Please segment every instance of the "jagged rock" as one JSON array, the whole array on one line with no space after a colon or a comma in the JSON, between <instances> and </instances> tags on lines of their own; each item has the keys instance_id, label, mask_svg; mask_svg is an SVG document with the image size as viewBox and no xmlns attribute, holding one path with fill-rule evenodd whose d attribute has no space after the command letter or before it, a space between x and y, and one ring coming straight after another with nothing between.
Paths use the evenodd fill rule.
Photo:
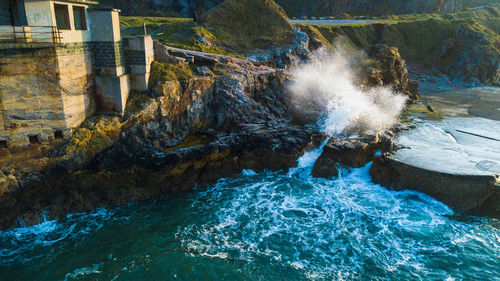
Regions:
<instances>
[{"instance_id":1,"label":"jagged rock","mask_svg":"<svg viewBox=\"0 0 500 281\"><path fill-rule=\"evenodd\" d=\"M285 85L289 78L288 74L265 67L257 67L250 63L220 56L226 61L213 67L219 72L230 72L231 74L214 77L191 76L188 69L178 64L153 67L150 93L134 94L130 101L140 102L140 109L126 113L124 121L109 117L103 117L89 120L88 124L77 130L71 139L59 151L63 160L36 170L14 173L13 190L2 187L0 197L0 229L15 226L18 218L22 218L27 225L35 224L43 211L47 212L47 219L60 218L70 212L85 212L98 207L117 205L137 200L147 199L167 193L192 188L196 183L201 185L213 183L221 177L235 176L243 169L262 169L281 170L294 166L296 159L314 144L318 144L315 127L290 126L290 100Z\"/></svg>"},{"instance_id":2,"label":"jagged rock","mask_svg":"<svg viewBox=\"0 0 500 281\"><path fill-rule=\"evenodd\" d=\"M397 48L388 46L383 44L376 44L364 50L372 60L367 60L367 66L368 70L367 77L362 81L362 85L370 87L371 86L380 86L385 85L394 87L399 92L409 94L407 90L408 86L408 72L405 61L402 58Z\"/></svg>"},{"instance_id":3,"label":"jagged rock","mask_svg":"<svg viewBox=\"0 0 500 281\"><path fill-rule=\"evenodd\" d=\"M58 154L66 159L62 164L70 171L76 171L81 169L92 159L98 154L113 145L114 143L119 137L121 129L121 124L118 117L97 117L86 121L83 125L74 132L72 138L62 147L55 153Z\"/></svg>"},{"instance_id":4,"label":"jagged rock","mask_svg":"<svg viewBox=\"0 0 500 281\"><path fill-rule=\"evenodd\" d=\"M5 169L7 170L0 170L0 196L5 193L13 191L19 187L18 184L17 180L14 175L14 171L9 169Z\"/></svg>"},{"instance_id":5,"label":"jagged rock","mask_svg":"<svg viewBox=\"0 0 500 281\"><path fill-rule=\"evenodd\" d=\"M384 136L378 135L365 135L356 138L342 139L331 138L325 147L322 154L317 161L312 172L312 176L325 178L338 177L338 168L358 168L363 166L372 160L376 152L384 148L385 151L388 139Z\"/></svg>"},{"instance_id":6,"label":"jagged rock","mask_svg":"<svg viewBox=\"0 0 500 281\"><path fill-rule=\"evenodd\" d=\"M197 71L200 75L207 76L211 76L213 73L209 68L205 66L200 66L202 67L197 67Z\"/></svg>"}]
</instances>

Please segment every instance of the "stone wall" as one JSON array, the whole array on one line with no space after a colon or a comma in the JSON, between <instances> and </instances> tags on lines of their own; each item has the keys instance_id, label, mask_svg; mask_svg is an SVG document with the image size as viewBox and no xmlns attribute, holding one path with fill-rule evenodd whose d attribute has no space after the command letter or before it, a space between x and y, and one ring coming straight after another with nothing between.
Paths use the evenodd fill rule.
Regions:
<instances>
[{"instance_id":1,"label":"stone wall","mask_svg":"<svg viewBox=\"0 0 500 281\"><path fill-rule=\"evenodd\" d=\"M130 90L147 90L151 62L154 58L153 44L150 36L132 38L122 41L120 35L118 11L97 9L90 11L92 41L57 44L48 43L43 45L29 44L0 44L0 149L7 143L8 148L26 146L30 144L51 142L55 139L63 139L70 136L73 128L77 127L97 109L123 115Z\"/></svg>"},{"instance_id":2,"label":"stone wall","mask_svg":"<svg viewBox=\"0 0 500 281\"><path fill-rule=\"evenodd\" d=\"M0 141L7 141L8 147L23 146L36 142L47 142L57 138L70 136L71 129L81 124L87 116L91 115L94 108L92 104L92 96L94 84L94 77L92 65L92 58L89 45L81 43L76 43L57 46L40 48L0 48L0 114L1 118L0 127Z\"/></svg>"},{"instance_id":3,"label":"stone wall","mask_svg":"<svg viewBox=\"0 0 500 281\"><path fill-rule=\"evenodd\" d=\"M124 66L125 64L124 57L123 42L121 41L116 42L110 41L100 41L96 42L92 42L92 51L94 56L95 66L96 68L117 67Z\"/></svg>"}]
</instances>

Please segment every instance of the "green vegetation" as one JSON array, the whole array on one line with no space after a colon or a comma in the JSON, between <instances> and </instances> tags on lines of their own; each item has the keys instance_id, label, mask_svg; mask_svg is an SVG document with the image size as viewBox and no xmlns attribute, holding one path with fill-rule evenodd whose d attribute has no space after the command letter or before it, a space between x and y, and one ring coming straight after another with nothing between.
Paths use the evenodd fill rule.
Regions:
<instances>
[{"instance_id":1,"label":"green vegetation","mask_svg":"<svg viewBox=\"0 0 500 281\"><path fill-rule=\"evenodd\" d=\"M291 43L294 37L293 29L292 25L288 22L286 14L283 9L272 0L227 0L205 14L202 19L204 25L215 34L218 39L217 43L222 45L234 52L242 54L253 49L262 48L268 48L272 46L281 46Z\"/></svg>"},{"instance_id":2,"label":"green vegetation","mask_svg":"<svg viewBox=\"0 0 500 281\"><path fill-rule=\"evenodd\" d=\"M122 28L125 27L142 27L145 22L147 26L156 27L167 24L182 22L192 22L192 20L191 19L183 18L179 18L157 17L139 17L121 16L120 19L120 24Z\"/></svg>"},{"instance_id":3,"label":"green vegetation","mask_svg":"<svg viewBox=\"0 0 500 281\"><path fill-rule=\"evenodd\" d=\"M132 90L129 94L129 96L127 100L126 111L126 117L130 116L132 114L138 113L143 109L147 102L153 100L147 94L147 92L140 92Z\"/></svg>"},{"instance_id":4,"label":"green vegetation","mask_svg":"<svg viewBox=\"0 0 500 281\"><path fill-rule=\"evenodd\" d=\"M346 39L358 48L364 48L376 43L382 43L392 46L397 46L404 58L412 62L430 65L436 65L444 68L450 65L456 59L452 59L446 54L438 54L441 46L448 42L451 45L459 45L464 49L474 49L478 52L487 53L483 54L492 58L500 56L500 7L490 7L485 9L470 12L460 12L455 14L441 15L435 14L392 16L385 23L339 26L317 26L321 34L331 42L341 39Z\"/></svg>"},{"instance_id":5,"label":"green vegetation","mask_svg":"<svg viewBox=\"0 0 500 281\"><path fill-rule=\"evenodd\" d=\"M202 25L196 25L191 19L181 18L139 17L121 17L122 34L130 36L144 34L144 26L145 22L148 34L152 34L154 38L165 44L175 47L192 50L229 55L240 57L249 51L255 49L290 44L294 38L293 26L288 21L285 13L273 0L227 0L202 16Z\"/></svg>"},{"instance_id":6,"label":"green vegetation","mask_svg":"<svg viewBox=\"0 0 500 281\"><path fill-rule=\"evenodd\" d=\"M191 67L187 64L182 64L166 63L154 61L151 67L150 82L153 86L159 81L164 81L187 80L195 76Z\"/></svg>"},{"instance_id":7,"label":"green vegetation","mask_svg":"<svg viewBox=\"0 0 500 281\"><path fill-rule=\"evenodd\" d=\"M185 49L227 55L232 55L229 51L224 48L215 45L216 38L214 34L204 27L195 25L192 19L186 18L173 18L151 17L121 17L120 22L123 35L128 36L140 35L144 34L144 23L146 23L147 33L152 35L153 39L159 40L163 43L173 47L181 48ZM204 42L199 41L203 38ZM208 43L208 45L203 43Z\"/></svg>"}]
</instances>

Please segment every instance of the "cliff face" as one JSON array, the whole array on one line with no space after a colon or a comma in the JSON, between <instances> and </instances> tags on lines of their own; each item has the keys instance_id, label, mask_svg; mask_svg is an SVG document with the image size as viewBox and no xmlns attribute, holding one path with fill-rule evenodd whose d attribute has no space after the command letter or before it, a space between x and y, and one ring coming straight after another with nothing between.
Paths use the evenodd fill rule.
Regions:
<instances>
[{"instance_id":1,"label":"cliff face","mask_svg":"<svg viewBox=\"0 0 500 281\"><path fill-rule=\"evenodd\" d=\"M192 52L193 60L188 63L178 51L168 56L157 56L152 66L149 92L132 92L127 105L127 111L123 117L98 116L89 118L73 134L71 138L56 149L36 159L27 155L21 161L1 163L0 176L0 229L10 228L23 223L29 225L38 223L42 213L49 219L63 218L67 213L84 212L103 206L113 206L133 201L154 198L162 194L187 190L196 185L210 184L223 177L233 177L244 169L263 170L286 170L295 165L297 158L307 150L318 146L324 137L317 128L316 121L322 111L310 112L293 98L287 86L292 78L288 72L265 66L257 66L248 61L227 56ZM405 69L395 81L382 81L388 85L406 80ZM155 55L166 50L158 47ZM393 62L383 69L393 68ZM384 56L382 63L389 61Z\"/></svg>"},{"instance_id":2,"label":"cliff face","mask_svg":"<svg viewBox=\"0 0 500 281\"><path fill-rule=\"evenodd\" d=\"M406 1L396 0L288 0L276 0L277 3L282 6L290 17L311 16L334 16L346 13L357 15L369 15L376 16L392 14L427 13L449 13L457 11L465 7L473 7L496 3L500 3L500 0L408 0ZM193 10L197 10L200 14L214 7L224 0L100 0L101 6L118 8L122 10L123 15L158 16L175 16L190 17Z\"/></svg>"},{"instance_id":3,"label":"cliff face","mask_svg":"<svg viewBox=\"0 0 500 281\"><path fill-rule=\"evenodd\" d=\"M500 31L500 8L489 7L478 11L468 12L462 12L450 15L428 15L415 17L409 16L401 16L396 20L381 24L370 24L346 26L322 26L314 27L329 41L346 40L358 48L365 48L373 44L384 44L397 47L401 53L402 57L410 63L423 66L428 69L436 69L454 79L475 84L483 84L498 85L500 81L500 52L498 35Z\"/></svg>"}]
</instances>

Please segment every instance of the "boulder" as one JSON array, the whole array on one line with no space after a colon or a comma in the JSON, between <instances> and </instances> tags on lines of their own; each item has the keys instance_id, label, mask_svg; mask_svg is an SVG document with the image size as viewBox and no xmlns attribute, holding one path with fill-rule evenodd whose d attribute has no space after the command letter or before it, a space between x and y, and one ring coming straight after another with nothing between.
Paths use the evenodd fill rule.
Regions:
<instances>
[{"instance_id":1,"label":"boulder","mask_svg":"<svg viewBox=\"0 0 500 281\"><path fill-rule=\"evenodd\" d=\"M366 70L365 77L362 81L361 84L366 87L381 86L390 86L399 92L407 95L413 98L417 98L408 91L408 72L406 64L402 58L397 48L388 46L383 44L376 44L364 50L370 59L364 62Z\"/></svg>"},{"instance_id":2,"label":"boulder","mask_svg":"<svg viewBox=\"0 0 500 281\"><path fill-rule=\"evenodd\" d=\"M365 135L357 138L343 139L339 139L331 138L325 147L322 154L316 162L312 172L312 175L316 177L329 178L338 176L339 168L358 168L365 165L372 160L376 152L385 147L383 146L387 143L385 138L378 135Z\"/></svg>"}]
</instances>

